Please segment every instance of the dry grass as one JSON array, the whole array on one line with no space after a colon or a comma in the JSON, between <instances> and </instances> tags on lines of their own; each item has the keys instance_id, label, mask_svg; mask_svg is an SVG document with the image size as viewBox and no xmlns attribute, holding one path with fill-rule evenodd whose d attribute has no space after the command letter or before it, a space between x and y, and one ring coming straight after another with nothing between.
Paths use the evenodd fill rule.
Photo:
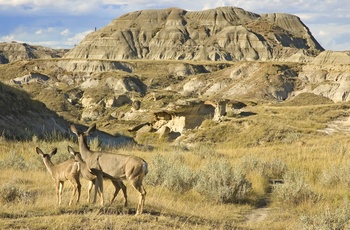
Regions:
<instances>
[{"instance_id":1,"label":"dry grass","mask_svg":"<svg viewBox=\"0 0 350 230\"><path fill-rule=\"evenodd\" d=\"M251 190L244 199L234 203L223 203L217 202L198 192L194 187L181 191L175 190L170 186L150 184L146 177L145 184L147 192L145 213L138 217L133 216L139 195L128 185L129 208L123 208L121 192L114 204L108 204L104 207L86 203L87 182L83 180L82 197L79 205L67 206L71 185L66 182L62 207L56 207L56 196L53 182L34 149L37 145L45 151L57 147L59 152L52 161L59 162L70 158L66 148L70 145L77 149L77 144L71 140L65 140L48 142L35 138L31 141L23 142L0 139L1 148L0 153L1 179L0 194L2 208L0 212L0 225L7 229L29 228L34 229L129 229L242 229L318 229L332 226L346 228L349 221L349 180L344 176L349 174L350 145L348 141L348 134L343 132L329 134L318 131L325 128L327 123L346 117L349 104L325 104L308 106L253 106L248 109L257 115L228 120L218 125L208 122L209 130L206 138L214 139L214 134L226 136L225 143L203 144L188 149L158 141L155 149L145 151L130 147L119 149L109 149L109 151L140 156L149 162L150 174L158 169L159 165L154 164L156 157L161 156L173 164L167 166L171 176L184 167L190 169L195 176L202 176L197 173L209 162L225 159L233 168L245 172L247 180L251 183ZM285 179L286 183L273 188L269 183L269 179ZM113 190L112 183L105 181L106 198L111 197ZM294 192L298 185L301 190ZM94 149L99 148L92 143ZM12 198L7 200L2 197Z\"/></svg>"}]
</instances>

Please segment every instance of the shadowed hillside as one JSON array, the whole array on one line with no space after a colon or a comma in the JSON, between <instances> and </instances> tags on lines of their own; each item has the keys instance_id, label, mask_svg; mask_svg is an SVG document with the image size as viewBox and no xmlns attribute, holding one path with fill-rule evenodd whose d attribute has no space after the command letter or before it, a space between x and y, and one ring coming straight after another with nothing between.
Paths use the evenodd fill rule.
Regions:
<instances>
[{"instance_id":1,"label":"shadowed hillside","mask_svg":"<svg viewBox=\"0 0 350 230\"><path fill-rule=\"evenodd\" d=\"M16 89L0 82L0 117L1 115L0 124L0 133L7 138L24 139L31 139L34 135L42 138L51 136L54 134L62 134L66 133L66 127L68 127L68 123L62 118L56 115L56 113L50 110L41 102L31 99L30 95L24 91Z\"/></svg>"}]
</instances>

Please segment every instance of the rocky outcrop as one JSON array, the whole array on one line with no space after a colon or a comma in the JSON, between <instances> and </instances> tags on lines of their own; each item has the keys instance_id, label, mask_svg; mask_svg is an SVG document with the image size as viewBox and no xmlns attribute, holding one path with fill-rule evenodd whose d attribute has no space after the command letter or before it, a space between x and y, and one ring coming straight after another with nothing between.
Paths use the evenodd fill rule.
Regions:
<instances>
[{"instance_id":1,"label":"rocky outcrop","mask_svg":"<svg viewBox=\"0 0 350 230\"><path fill-rule=\"evenodd\" d=\"M12 62L19 60L38 59L53 58L59 58L63 56L63 54L67 52L67 50L65 49L53 49L45 47L39 46L34 46L24 43L11 42L11 43L2 42L1 44L0 42L0 64L4 64Z\"/></svg>"},{"instance_id":2,"label":"rocky outcrop","mask_svg":"<svg viewBox=\"0 0 350 230\"><path fill-rule=\"evenodd\" d=\"M299 77L304 83L305 87L300 91L294 92L296 95L300 93L307 92L311 92L317 95L320 95L328 98L335 102L339 102L350 101L350 56L348 52L342 52L324 51L313 60L312 62L307 65L305 65L299 75Z\"/></svg>"},{"instance_id":3,"label":"rocky outcrop","mask_svg":"<svg viewBox=\"0 0 350 230\"><path fill-rule=\"evenodd\" d=\"M311 64L318 65L335 65L350 64L350 52L342 52L328 51L324 51L313 60Z\"/></svg>"},{"instance_id":4,"label":"rocky outcrop","mask_svg":"<svg viewBox=\"0 0 350 230\"><path fill-rule=\"evenodd\" d=\"M11 80L11 83L19 85L27 84L35 82L44 82L50 79L49 78L49 77L45 75L38 73L28 73L30 74L24 75L25 76L15 78Z\"/></svg>"},{"instance_id":5,"label":"rocky outcrop","mask_svg":"<svg viewBox=\"0 0 350 230\"><path fill-rule=\"evenodd\" d=\"M204 98L217 100L222 99L249 98L258 98L270 100L285 100L294 89L295 82L297 78L298 73L282 64L277 64L257 62L241 62L236 64L236 65L210 75L215 81L208 80L208 76L204 75L197 75L188 78L176 88L172 88L184 95L196 95L200 98Z\"/></svg>"},{"instance_id":6,"label":"rocky outcrop","mask_svg":"<svg viewBox=\"0 0 350 230\"><path fill-rule=\"evenodd\" d=\"M58 67L70 72L86 72L90 73L95 72L93 73L100 72L106 72L116 70L120 70L126 72L132 72L133 67L132 64L123 62L95 60L59 60L57 64Z\"/></svg>"},{"instance_id":7,"label":"rocky outcrop","mask_svg":"<svg viewBox=\"0 0 350 230\"><path fill-rule=\"evenodd\" d=\"M178 60L258 60L287 60L308 61L310 57L314 57L323 49L314 38L309 30L297 16L285 14L257 14L233 7L222 7L214 9L201 11L188 11L177 8L171 8L160 10L145 10L128 13L114 20L108 25L88 35L74 48L63 57L67 58L120 60L125 59Z\"/></svg>"}]
</instances>

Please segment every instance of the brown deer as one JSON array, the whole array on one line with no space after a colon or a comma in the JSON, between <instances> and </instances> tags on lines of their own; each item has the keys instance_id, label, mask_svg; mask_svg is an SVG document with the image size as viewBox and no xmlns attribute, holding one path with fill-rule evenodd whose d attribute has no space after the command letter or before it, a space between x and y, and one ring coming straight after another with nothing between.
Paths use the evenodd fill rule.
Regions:
<instances>
[{"instance_id":1,"label":"brown deer","mask_svg":"<svg viewBox=\"0 0 350 230\"><path fill-rule=\"evenodd\" d=\"M96 201L96 194L98 193L100 197L102 206L104 204L103 195L102 197L103 189L101 191L101 186L99 181L97 180L97 176L91 172L91 171L83 160L80 153L75 151L71 146L68 146L68 152L74 156L76 161L80 163L81 168L80 172L83 178L84 178L89 181L87 202L91 202L90 201L91 190L95 184L95 193L93 203L97 202ZM122 181L120 180L111 180L114 187L115 187L115 191L110 203L114 203L113 202L120 190L121 189L122 189L124 196L124 205L126 208L127 204L127 196L126 187Z\"/></svg>"},{"instance_id":2,"label":"brown deer","mask_svg":"<svg viewBox=\"0 0 350 230\"><path fill-rule=\"evenodd\" d=\"M134 188L139 192L140 196L138 204L136 211L136 215L142 214L145 200L146 192L142 184L143 178L148 172L148 165L146 161L136 156L127 155L119 154L114 154L102 151L94 151L90 150L87 144L87 137L97 129L95 124L91 126L84 132L79 132L73 123L71 124L70 129L78 138L79 147L82 158L86 163L90 170L95 171L100 171L103 173L103 177L108 177L108 178L116 181L125 179L129 181Z\"/></svg>"},{"instance_id":3,"label":"brown deer","mask_svg":"<svg viewBox=\"0 0 350 230\"><path fill-rule=\"evenodd\" d=\"M72 203L76 192L78 192L76 203L79 203L80 196L81 190L81 186L79 176L80 178L80 167L79 163L72 159L66 161L59 164L55 164L51 162L51 157L57 153L57 148L53 149L50 154L45 154L40 148L36 147L36 152L42 156L44 164L54 180L56 184L56 193L58 198L57 202L60 206L62 199L62 194L64 182L68 180L72 183L73 187L73 191L69 203L70 206Z\"/></svg>"}]
</instances>

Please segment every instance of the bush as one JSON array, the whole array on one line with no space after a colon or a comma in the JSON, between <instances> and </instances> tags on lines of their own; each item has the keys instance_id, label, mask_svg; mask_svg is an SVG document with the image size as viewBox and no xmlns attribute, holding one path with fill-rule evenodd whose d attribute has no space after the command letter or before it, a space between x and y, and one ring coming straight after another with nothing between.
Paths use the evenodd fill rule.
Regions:
<instances>
[{"instance_id":1,"label":"bush","mask_svg":"<svg viewBox=\"0 0 350 230\"><path fill-rule=\"evenodd\" d=\"M164 183L165 179L165 172L168 170L169 164L166 159L162 156L158 154L152 159L151 165L152 163L152 169L145 178L148 184L155 186L161 185Z\"/></svg>"},{"instance_id":2,"label":"bush","mask_svg":"<svg viewBox=\"0 0 350 230\"><path fill-rule=\"evenodd\" d=\"M7 183L9 184L5 184L0 187L0 202L1 204L5 204L17 202L34 203L36 197L36 193L23 190L17 187L11 183Z\"/></svg>"},{"instance_id":3,"label":"bush","mask_svg":"<svg viewBox=\"0 0 350 230\"><path fill-rule=\"evenodd\" d=\"M330 187L337 186L335 185L341 184L349 186L350 184L350 179L348 175L349 175L350 171L350 166L349 164L345 166L334 166L330 169L327 169L322 172L319 179L321 184L325 186Z\"/></svg>"},{"instance_id":4,"label":"bush","mask_svg":"<svg viewBox=\"0 0 350 230\"><path fill-rule=\"evenodd\" d=\"M8 153L8 155L4 159L0 161L0 168L9 168L21 170L27 170L29 167L27 163L21 155L16 152L16 151L13 150Z\"/></svg>"},{"instance_id":5,"label":"bush","mask_svg":"<svg viewBox=\"0 0 350 230\"><path fill-rule=\"evenodd\" d=\"M196 189L199 193L206 195L217 202L224 203L234 203L245 198L245 197L251 188L251 184L246 178L244 174L238 169L233 170L231 166L225 159L220 159L216 162L212 161L206 164L202 170L199 171Z\"/></svg>"},{"instance_id":6,"label":"bush","mask_svg":"<svg viewBox=\"0 0 350 230\"><path fill-rule=\"evenodd\" d=\"M281 179L287 170L287 167L284 162L278 159L276 159L270 162L265 162L255 158L256 157L248 156L243 159L243 160L242 164L245 172L248 172L255 171L262 175L264 177L268 179Z\"/></svg>"},{"instance_id":7,"label":"bush","mask_svg":"<svg viewBox=\"0 0 350 230\"><path fill-rule=\"evenodd\" d=\"M318 214L313 216L309 215L304 215L300 217L301 225L301 229L309 230L328 229L349 229L350 227L350 204L348 203L346 204L341 206L341 207L331 210L330 208L326 208L323 213Z\"/></svg>"},{"instance_id":8,"label":"bush","mask_svg":"<svg viewBox=\"0 0 350 230\"><path fill-rule=\"evenodd\" d=\"M320 195L317 195L315 192L314 193L306 182L301 174L295 171L288 171L284 176L284 184L278 185L274 188L273 196L278 202L283 203L287 205L298 205L306 202L310 202L315 203L320 199Z\"/></svg>"},{"instance_id":9,"label":"bush","mask_svg":"<svg viewBox=\"0 0 350 230\"><path fill-rule=\"evenodd\" d=\"M193 173L191 169L185 165L180 162L175 162L168 170L165 175L165 179L163 183L164 186L170 190L181 193L189 190L192 189L195 181L195 178Z\"/></svg>"},{"instance_id":10,"label":"bush","mask_svg":"<svg viewBox=\"0 0 350 230\"><path fill-rule=\"evenodd\" d=\"M148 183L155 186L160 185L165 187L172 191L179 192L184 192L188 190L192 189L195 179L194 174L190 168L184 164L183 157L179 154L174 153L177 154L172 156L167 159L164 156L158 155L155 156L152 162L153 167L146 179Z\"/></svg>"}]
</instances>

